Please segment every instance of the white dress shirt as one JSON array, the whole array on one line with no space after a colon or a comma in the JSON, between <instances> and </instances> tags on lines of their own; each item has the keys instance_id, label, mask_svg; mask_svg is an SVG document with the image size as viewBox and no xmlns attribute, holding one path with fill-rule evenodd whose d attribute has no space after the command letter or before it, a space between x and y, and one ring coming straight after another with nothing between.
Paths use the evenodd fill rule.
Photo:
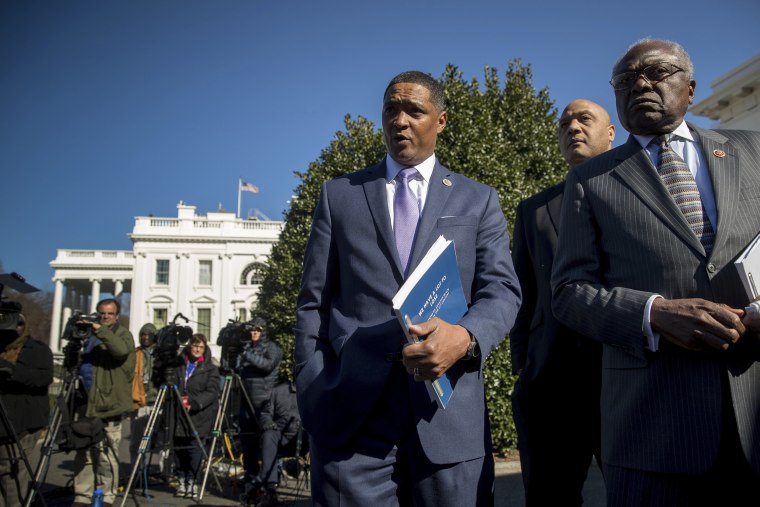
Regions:
<instances>
[{"instance_id":1,"label":"white dress shirt","mask_svg":"<svg viewBox=\"0 0 760 507\"><path fill-rule=\"evenodd\" d=\"M409 181L409 186L411 190L417 198L419 209L419 215L421 218L427 194L429 184L435 164L435 155L433 154L417 166L403 166L397 162L388 155L386 156L387 178L386 184L387 202L389 212L392 226L394 225L394 201L396 189L398 182L395 178L400 171L407 167L415 167L419 174L413 179Z\"/></svg>"}]
</instances>

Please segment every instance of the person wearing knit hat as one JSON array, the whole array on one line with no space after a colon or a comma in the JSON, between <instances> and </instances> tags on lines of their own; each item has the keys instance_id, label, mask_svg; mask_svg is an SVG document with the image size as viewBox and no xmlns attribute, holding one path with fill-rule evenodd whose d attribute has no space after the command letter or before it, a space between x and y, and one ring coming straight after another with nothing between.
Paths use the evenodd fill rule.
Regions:
<instances>
[{"instance_id":1,"label":"person wearing knit hat","mask_svg":"<svg viewBox=\"0 0 760 507\"><path fill-rule=\"evenodd\" d=\"M150 416L151 409L156 399L158 392L158 383L153 375L153 351L156 341L157 327L151 323L145 323L139 331L139 345L136 350L135 378L133 384L133 401L135 405L135 410L131 415L131 425L129 450L131 464L133 468L137 460L140 444ZM156 448L161 447L156 441L161 432L156 432L155 438L151 439L152 446ZM143 464L148 462L144 459Z\"/></svg>"}]
</instances>

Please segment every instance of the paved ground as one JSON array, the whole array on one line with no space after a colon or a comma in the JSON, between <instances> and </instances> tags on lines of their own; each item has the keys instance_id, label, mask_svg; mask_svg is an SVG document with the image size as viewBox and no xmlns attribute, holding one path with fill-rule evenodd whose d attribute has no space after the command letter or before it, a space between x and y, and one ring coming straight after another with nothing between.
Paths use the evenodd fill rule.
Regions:
<instances>
[{"instance_id":1,"label":"paved ground","mask_svg":"<svg viewBox=\"0 0 760 507\"><path fill-rule=\"evenodd\" d=\"M124 506L178 507L183 506L231 506L240 505L238 499L239 493L235 470L228 465L221 466L217 474L222 487L221 491L210 477L202 500L197 502L189 499L178 499L173 496L174 487L162 481L158 475L149 480L149 487L146 492L139 483L134 485ZM68 507L73 499L73 490L71 486L74 454L54 453L51 459L50 471L42 488L43 494L49 507ZM524 493L519 462L497 462L497 473L495 489L496 497L495 507L518 507L524 505ZM300 480L287 480L280 486L279 493L284 505L295 507L305 507L310 505L308 482L303 476ZM594 463L590 469L589 476L584 492L584 506L589 507L605 507L605 490L600 472ZM128 465L128 438L124 438L120 447L120 452L122 459L122 484L126 483L130 472ZM117 506L121 504L121 497L116 502ZM36 464L37 457L33 455L32 459Z\"/></svg>"}]
</instances>

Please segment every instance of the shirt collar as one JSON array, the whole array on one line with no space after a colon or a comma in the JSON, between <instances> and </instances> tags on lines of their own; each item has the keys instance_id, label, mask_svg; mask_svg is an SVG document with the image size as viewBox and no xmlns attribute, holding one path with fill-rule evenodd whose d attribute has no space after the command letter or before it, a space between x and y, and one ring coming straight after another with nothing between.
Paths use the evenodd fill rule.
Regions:
<instances>
[{"instance_id":1,"label":"shirt collar","mask_svg":"<svg viewBox=\"0 0 760 507\"><path fill-rule=\"evenodd\" d=\"M692 134L687 125L685 121L682 122L675 130L670 133L673 135L689 141L694 141ZM634 135L634 137L639 143L645 149L649 144L657 135Z\"/></svg>"},{"instance_id":2,"label":"shirt collar","mask_svg":"<svg viewBox=\"0 0 760 507\"><path fill-rule=\"evenodd\" d=\"M425 181L429 182L432 176L436 161L435 154L433 154L415 167ZM404 168L410 166L403 166L397 162L387 154L386 159L386 168L387 170L386 175L388 182L393 181L399 172Z\"/></svg>"}]
</instances>

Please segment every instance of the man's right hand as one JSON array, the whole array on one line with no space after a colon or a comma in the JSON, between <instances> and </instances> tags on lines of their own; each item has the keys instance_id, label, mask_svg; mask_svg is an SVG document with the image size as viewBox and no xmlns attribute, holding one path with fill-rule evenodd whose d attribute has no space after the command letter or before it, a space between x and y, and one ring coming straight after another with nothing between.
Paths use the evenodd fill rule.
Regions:
<instances>
[{"instance_id":1,"label":"man's right hand","mask_svg":"<svg viewBox=\"0 0 760 507\"><path fill-rule=\"evenodd\" d=\"M736 310L725 305L698 298L668 300L663 298L658 298L653 301L650 316L652 330L676 345L689 350L700 351L710 349L726 350L729 346L736 343L746 330Z\"/></svg>"}]
</instances>

